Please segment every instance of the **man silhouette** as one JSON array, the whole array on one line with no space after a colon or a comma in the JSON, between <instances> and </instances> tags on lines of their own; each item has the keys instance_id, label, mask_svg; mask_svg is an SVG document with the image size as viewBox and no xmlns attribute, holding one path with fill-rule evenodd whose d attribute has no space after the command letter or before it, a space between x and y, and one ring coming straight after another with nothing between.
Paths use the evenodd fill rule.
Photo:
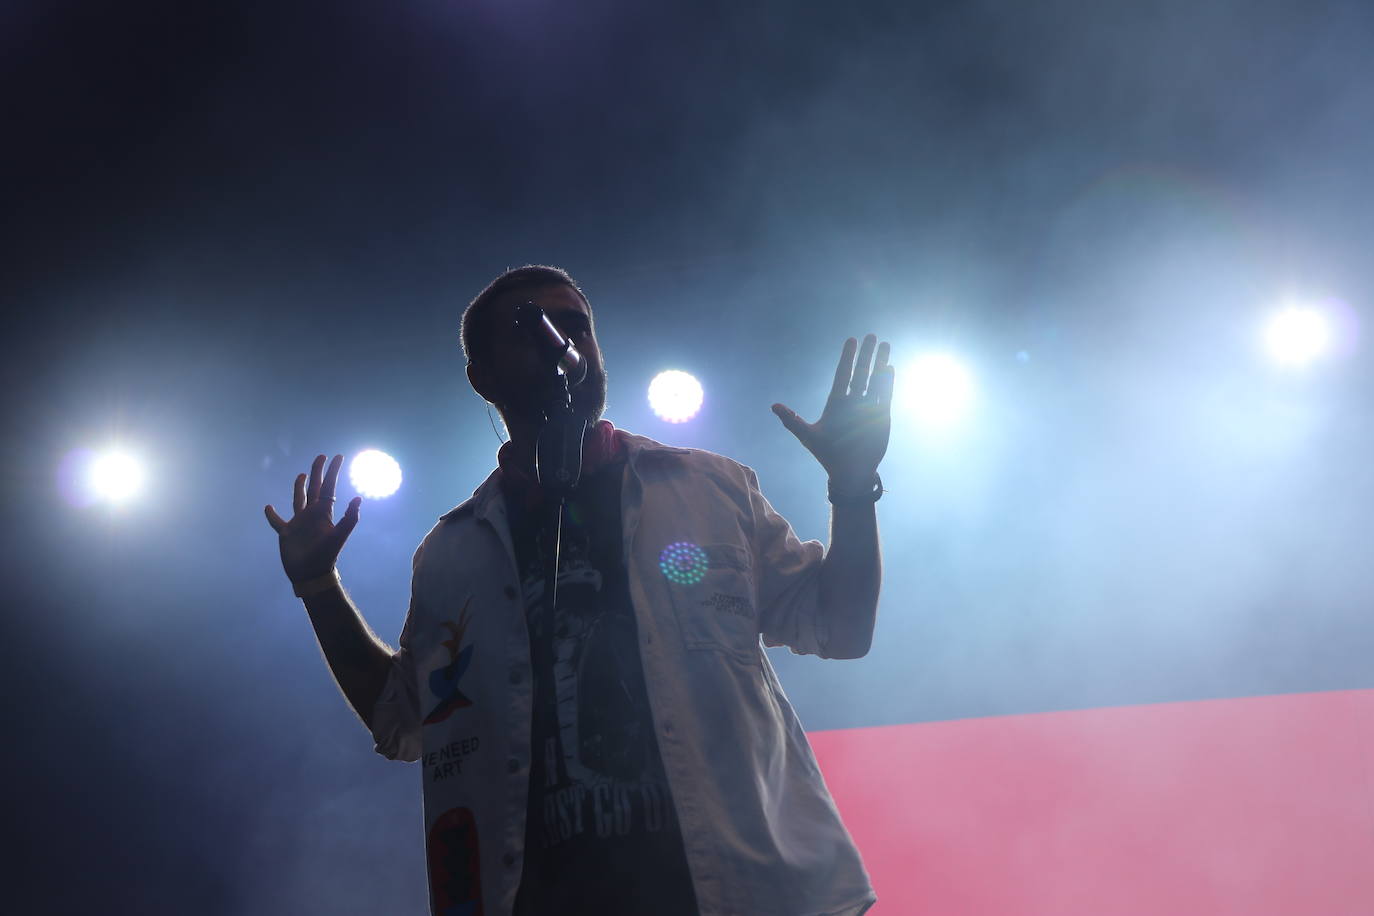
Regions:
<instances>
[{"instance_id":1,"label":"man silhouette","mask_svg":"<svg viewBox=\"0 0 1374 916\"><path fill-rule=\"evenodd\" d=\"M606 376L589 303L571 277L557 268L528 266L498 276L465 310L462 325L468 377L475 391L497 408L511 437L498 452L498 467L466 502L444 515L415 552L410 611L395 652L375 637L345 593L334 566L360 516L356 497L336 524L331 512L342 456L320 457L296 480L290 521L266 506L267 519L278 534L283 567L305 605L335 679L386 757L422 762L432 905L436 913L755 914L859 914L876 899L859 856L830 798L803 732L761 647L766 645L837 658L861 658L872 641L881 574L875 507L882 490L876 471L888 445L893 378L887 348L872 336L845 342L822 417L810 424L779 403L772 410L827 471L832 512L830 546L800 541L764 498L752 471L720 455L665 446L605 422ZM535 471L536 442L548 416L546 359L515 320L516 308L536 304L586 360L587 377L570 391L570 411L586 425L581 482L568 498L558 555L556 606L545 606L552 544L545 493Z\"/></svg>"}]
</instances>

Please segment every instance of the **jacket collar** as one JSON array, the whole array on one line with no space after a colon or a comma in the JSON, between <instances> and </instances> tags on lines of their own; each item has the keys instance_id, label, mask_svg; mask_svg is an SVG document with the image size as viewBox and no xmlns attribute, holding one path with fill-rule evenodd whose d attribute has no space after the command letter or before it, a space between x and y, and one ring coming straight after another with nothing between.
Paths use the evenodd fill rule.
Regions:
<instances>
[{"instance_id":1,"label":"jacket collar","mask_svg":"<svg viewBox=\"0 0 1374 916\"><path fill-rule=\"evenodd\" d=\"M502 475L507 472L499 464L468 499L440 517L440 521L446 522L470 513L478 520L489 520L493 514L505 512L502 488ZM614 428L609 421L603 420L597 426L605 428L602 434L611 438L617 451L623 450L626 460L632 467L642 460L653 460L661 456L689 454L690 449L668 446L647 437L634 434L622 429Z\"/></svg>"}]
</instances>

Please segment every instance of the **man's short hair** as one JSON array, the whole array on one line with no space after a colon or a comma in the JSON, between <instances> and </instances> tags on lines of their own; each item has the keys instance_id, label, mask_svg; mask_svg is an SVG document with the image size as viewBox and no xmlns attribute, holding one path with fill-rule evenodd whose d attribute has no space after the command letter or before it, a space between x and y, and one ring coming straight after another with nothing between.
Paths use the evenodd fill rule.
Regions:
<instances>
[{"instance_id":1,"label":"man's short hair","mask_svg":"<svg viewBox=\"0 0 1374 916\"><path fill-rule=\"evenodd\" d=\"M527 265L508 270L489 283L470 303L463 312L461 323L461 344L468 362L472 362L489 352L493 326L491 320L490 304L505 294L514 290L559 285L569 286L580 296L590 312L591 306L582 290L569 274L561 268L544 265Z\"/></svg>"}]
</instances>

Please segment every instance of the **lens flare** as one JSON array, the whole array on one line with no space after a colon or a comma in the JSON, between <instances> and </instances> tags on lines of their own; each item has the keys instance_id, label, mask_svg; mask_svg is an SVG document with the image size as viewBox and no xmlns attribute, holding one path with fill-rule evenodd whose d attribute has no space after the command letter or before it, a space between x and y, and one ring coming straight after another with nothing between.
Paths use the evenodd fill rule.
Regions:
<instances>
[{"instance_id":1,"label":"lens flare","mask_svg":"<svg viewBox=\"0 0 1374 916\"><path fill-rule=\"evenodd\" d=\"M953 425L970 411L977 395L972 375L964 364L948 353L932 352L917 357L904 367L899 367L897 376L901 381L899 390L894 398L894 407L912 417L924 426L941 427Z\"/></svg>"},{"instance_id":2,"label":"lens flare","mask_svg":"<svg viewBox=\"0 0 1374 916\"><path fill-rule=\"evenodd\" d=\"M367 449L355 456L349 466L349 479L356 490L365 497L371 499L378 499L390 496L398 490L402 477L400 466L390 455L375 449Z\"/></svg>"},{"instance_id":3,"label":"lens flare","mask_svg":"<svg viewBox=\"0 0 1374 916\"><path fill-rule=\"evenodd\" d=\"M1280 365L1296 368L1301 368L1327 352L1331 341L1331 327L1326 315L1318 309L1309 307L1288 307L1274 314L1265 329L1265 339L1269 352Z\"/></svg>"},{"instance_id":4,"label":"lens flare","mask_svg":"<svg viewBox=\"0 0 1374 916\"><path fill-rule=\"evenodd\" d=\"M146 471L142 463L134 456L122 450L112 450L94 456L89 465L86 476L88 490L95 499L112 504L121 504L127 502L142 491L146 478Z\"/></svg>"},{"instance_id":5,"label":"lens flare","mask_svg":"<svg viewBox=\"0 0 1374 916\"><path fill-rule=\"evenodd\" d=\"M682 423L694 417L702 405L704 397L702 386L694 376L679 370L668 370L658 374L651 382L648 391L648 398L651 409L661 419L670 423Z\"/></svg>"}]
</instances>

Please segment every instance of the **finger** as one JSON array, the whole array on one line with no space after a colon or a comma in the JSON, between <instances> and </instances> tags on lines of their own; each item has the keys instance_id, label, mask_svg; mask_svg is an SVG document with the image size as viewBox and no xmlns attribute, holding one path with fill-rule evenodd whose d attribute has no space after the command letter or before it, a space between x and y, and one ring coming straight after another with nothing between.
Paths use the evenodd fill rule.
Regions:
<instances>
[{"instance_id":1,"label":"finger","mask_svg":"<svg viewBox=\"0 0 1374 916\"><path fill-rule=\"evenodd\" d=\"M330 462L326 471L320 493L320 499L334 501L338 477L343 459L343 455L335 455Z\"/></svg>"},{"instance_id":2,"label":"finger","mask_svg":"<svg viewBox=\"0 0 1374 916\"><path fill-rule=\"evenodd\" d=\"M792 410L784 405L777 403L771 406L774 413L791 433L804 443L808 440L811 426Z\"/></svg>"},{"instance_id":3,"label":"finger","mask_svg":"<svg viewBox=\"0 0 1374 916\"><path fill-rule=\"evenodd\" d=\"M306 474L302 473L297 476L295 480L293 494L293 510L297 513L301 512L304 508L306 501L306 482L307 478Z\"/></svg>"},{"instance_id":4,"label":"finger","mask_svg":"<svg viewBox=\"0 0 1374 916\"><path fill-rule=\"evenodd\" d=\"M875 374L883 369L888 368L890 357L890 344L886 340L878 344L876 359L873 369Z\"/></svg>"},{"instance_id":5,"label":"finger","mask_svg":"<svg viewBox=\"0 0 1374 916\"><path fill-rule=\"evenodd\" d=\"M358 496L351 499L341 519L337 522L334 528L334 534L338 541L340 548L358 523L362 497Z\"/></svg>"},{"instance_id":6,"label":"finger","mask_svg":"<svg viewBox=\"0 0 1374 916\"><path fill-rule=\"evenodd\" d=\"M873 379L870 385L870 391L873 395L874 403L890 410L890 406L895 382L895 369L889 365L883 367L881 371L875 371Z\"/></svg>"},{"instance_id":7,"label":"finger","mask_svg":"<svg viewBox=\"0 0 1374 916\"><path fill-rule=\"evenodd\" d=\"M265 514L268 522L275 531L280 534L286 523L277 513L270 504L265 507Z\"/></svg>"},{"instance_id":8,"label":"finger","mask_svg":"<svg viewBox=\"0 0 1374 916\"><path fill-rule=\"evenodd\" d=\"M841 356L836 371L830 395L831 399L843 396L848 387L853 367L854 357L858 342L853 337L847 339L843 346Z\"/></svg>"},{"instance_id":9,"label":"finger","mask_svg":"<svg viewBox=\"0 0 1374 916\"><path fill-rule=\"evenodd\" d=\"M876 400L880 400L882 380L884 375L890 373L891 368L889 364L890 354L890 344L885 341L879 344L866 393Z\"/></svg>"},{"instance_id":10,"label":"finger","mask_svg":"<svg viewBox=\"0 0 1374 916\"><path fill-rule=\"evenodd\" d=\"M869 383L870 367L876 342L876 335L869 334L864 337L853 372L849 390L849 394L856 396L862 396L867 389Z\"/></svg>"},{"instance_id":11,"label":"finger","mask_svg":"<svg viewBox=\"0 0 1374 916\"><path fill-rule=\"evenodd\" d=\"M307 491L307 502L313 502L318 498L322 482L322 476L325 460L325 456L321 454L316 457L312 464Z\"/></svg>"}]
</instances>

